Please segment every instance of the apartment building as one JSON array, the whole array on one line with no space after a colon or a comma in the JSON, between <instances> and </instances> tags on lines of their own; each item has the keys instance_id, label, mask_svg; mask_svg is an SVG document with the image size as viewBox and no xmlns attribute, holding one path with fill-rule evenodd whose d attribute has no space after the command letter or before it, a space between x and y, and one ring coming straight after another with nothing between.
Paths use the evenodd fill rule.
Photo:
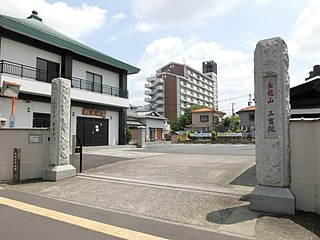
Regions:
<instances>
[{"instance_id":1,"label":"apartment building","mask_svg":"<svg viewBox=\"0 0 320 240\"><path fill-rule=\"evenodd\" d=\"M202 64L203 69L202 73L185 64L176 63L172 62L157 70L155 76L147 78L147 84L144 85L148 90L144 91L146 96L145 102L149 103L151 110L156 112L164 116L170 121L174 118L183 114L185 109L194 105L199 105L217 109L218 95L217 88L217 64L213 61L207 61Z\"/></svg>"},{"instance_id":2,"label":"apartment building","mask_svg":"<svg viewBox=\"0 0 320 240\"><path fill-rule=\"evenodd\" d=\"M127 83L127 75L139 73L139 69L93 49L62 34L44 24L36 11L33 11L31 16L26 19L15 18L10 16L0 15L0 87L4 81L21 85L19 95L15 105L14 127L22 128L39 127L50 127L50 119L51 83L52 79L60 76L70 80L72 85L71 94L71 135L78 135L85 146L125 144L126 110L129 106ZM11 100L0 95L0 117L9 120L11 113ZM9 127L8 120L5 127Z\"/></svg>"}]
</instances>

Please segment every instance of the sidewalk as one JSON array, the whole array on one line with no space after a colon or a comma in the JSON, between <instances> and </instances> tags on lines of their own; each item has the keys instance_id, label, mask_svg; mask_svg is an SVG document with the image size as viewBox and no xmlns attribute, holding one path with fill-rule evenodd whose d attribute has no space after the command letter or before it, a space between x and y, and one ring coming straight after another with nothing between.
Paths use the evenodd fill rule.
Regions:
<instances>
[{"instance_id":1,"label":"sidewalk","mask_svg":"<svg viewBox=\"0 0 320 240\"><path fill-rule=\"evenodd\" d=\"M157 153L122 147L124 148L92 149L87 156L96 153L95 157L101 160L108 159L107 164L99 167L86 170L76 177L58 182L41 182L8 186L17 190L54 198L70 201L132 215L185 225L249 239L319 239L320 233L320 216L315 214L300 213L292 217L253 212L249 210L248 195L256 184L254 176L254 156L186 154L173 154Z\"/></svg>"}]
</instances>

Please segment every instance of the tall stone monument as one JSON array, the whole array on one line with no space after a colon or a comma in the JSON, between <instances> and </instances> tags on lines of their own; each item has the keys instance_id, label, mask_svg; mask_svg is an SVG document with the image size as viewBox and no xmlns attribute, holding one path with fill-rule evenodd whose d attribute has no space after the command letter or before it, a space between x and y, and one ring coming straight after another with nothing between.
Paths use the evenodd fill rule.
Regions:
<instances>
[{"instance_id":1,"label":"tall stone monument","mask_svg":"<svg viewBox=\"0 0 320 240\"><path fill-rule=\"evenodd\" d=\"M144 126L139 126L137 127L138 131L138 143L137 147L140 148L145 148L146 146L145 137L146 139L146 127Z\"/></svg>"},{"instance_id":2,"label":"tall stone monument","mask_svg":"<svg viewBox=\"0 0 320 240\"><path fill-rule=\"evenodd\" d=\"M71 80L61 78L57 78L52 80L51 103L50 135L50 159L49 164L44 170L44 179L47 180L55 181L74 176L76 175L76 170L73 166L69 164L69 160L70 156L69 152L70 130L70 98Z\"/></svg>"},{"instance_id":3,"label":"tall stone monument","mask_svg":"<svg viewBox=\"0 0 320 240\"><path fill-rule=\"evenodd\" d=\"M275 38L262 40L257 43L254 55L254 74L255 94L256 110L255 114L256 136L256 164L258 184L251 194L251 200L250 209L252 210L279 213L282 214L295 214L295 199L289 187L290 183L290 154L289 131L290 105L290 83L288 71L289 60L287 47L282 38Z\"/></svg>"}]
</instances>

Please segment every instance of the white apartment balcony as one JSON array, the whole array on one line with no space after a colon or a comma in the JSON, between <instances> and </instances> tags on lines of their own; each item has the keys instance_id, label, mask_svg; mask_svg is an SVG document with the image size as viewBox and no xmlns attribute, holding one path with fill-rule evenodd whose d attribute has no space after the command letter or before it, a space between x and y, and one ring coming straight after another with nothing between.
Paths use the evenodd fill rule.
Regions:
<instances>
[{"instance_id":1,"label":"white apartment balcony","mask_svg":"<svg viewBox=\"0 0 320 240\"><path fill-rule=\"evenodd\" d=\"M159 91L160 92L161 90L161 93L164 89L164 87L163 86L159 86L157 87L152 89L151 92L152 95Z\"/></svg>"},{"instance_id":2,"label":"white apartment balcony","mask_svg":"<svg viewBox=\"0 0 320 240\"><path fill-rule=\"evenodd\" d=\"M162 113L164 112L164 108L162 107L156 107L158 108L154 108L156 112L161 113Z\"/></svg>"},{"instance_id":3,"label":"white apartment balcony","mask_svg":"<svg viewBox=\"0 0 320 240\"><path fill-rule=\"evenodd\" d=\"M164 100L160 99L157 100L153 102L154 104L154 106L159 106L157 107L162 106L164 105Z\"/></svg>"},{"instance_id":4,"label":"white apartment balcony","mask_svg":"<svg viewBox=\"0 0 320 240\"><path fill-rule=\"evenodd\" d=\"M150 86L151 88L156 86L158 84L163 84L164 82L165 81L161 78L156 78L155 80L150 83Z\"/></svg>"},{"instance_id":5,"label":"white apartment balcony","mask_svg":"<svg viewBox=\"0 0 320 240\"><path fill-rule=\"evenodd\" d=\"M150 95L151 94L151 90L146 90L144 91L145 95Z\"/></svg>"},{"instance_id":6,"label":"white apartment balcony","mask_svg":"<svg viewBox=\"0 0 320 240\"><path fill-rule=\"evenodd\" d=\"M148 84L147 82L144 86L145 88L149 88L150 86L149 82Z\"/></svg>"},{"instance_id":7,"label":"white apartment balcony","mask_svg":"<svg viewBox=\"0 0 320 240\"><path fill-rule=\"evenodd\" d=\"M148 102L152 102L151 99L152 98L147 97L143 99L145 100L143 101Z\"/></svg>"},{"instance_id":8,"label":"white apartment balcony","mask_svg":"<svg viewBox=\"0 0 320 240\"><path fill-rule=\"evenodd\" d=\"M157 100L157 99L165 97L164 96L164 94L163 93L159 93L153 96L155 97L152 98L152 102L158 101Z\"/></svg>"}]
</instances>

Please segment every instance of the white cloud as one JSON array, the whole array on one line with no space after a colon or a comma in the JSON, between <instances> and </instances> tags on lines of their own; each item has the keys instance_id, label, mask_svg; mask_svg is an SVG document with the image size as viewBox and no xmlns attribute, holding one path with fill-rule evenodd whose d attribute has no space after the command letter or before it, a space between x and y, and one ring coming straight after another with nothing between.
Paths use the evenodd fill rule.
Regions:
<instances>
[{"instance_id":1,"label":"white cloud","mask_svg":"<svg viewBox=\"0 0 320 240\"><path fill-rule=\"evenodd\" d=\"M134 26L134 30L140 32L144 33L149 32L151 32L157 28L158 26L159 25L145 22L141 22L139 23Z\"/></svg>"},{"instance_id":2,"label":"white cloud","mask_svg":"<svg viewBox=\"0 0 320 240\"><path fill-rule=\"evenodd\" d=\"M320 14L319 16L320 8L320 0L311 0L307 6L303 9L298 18L295 24L295 29L289 42L288 41L288 46L290 46L291 52L297 56L313 61L315 60L319 61L320 55L320 50L319 46L320 38Z\"/></svg>"},{"instance_id":3,"label":"white cloud","mask_svg":"<svg viewBox=\"0 0 320 240\"><path fill-rule=\"evenodd\" d=\"M43 19L43 22L49 26L73 38L80 40L93 31L101 27L106 19L106 10L93 5L82 4L81 6L74 7L62 2L49 3L43 0L0 0L1 9L0 12L7 15L23 18L25 18L31 15L32 10L38 10L38 16Z\"/></svg>"},{"instance_id":4,"label":"white cloud","mask_svg":"<svg viewBox=\"0 0 320 240\"><path fill-rule=\"evenodd\" d=\"M257 4L264 5L272 3L271 2L271 0L252 0Z\"/></svg>"},{"instance_id":5,"label":"white cloud","mask_svg":"<svg viewBox=\"0 0 320 240\"><path fill-rule=\"evenodd\" d=\"M133 13L136 18L140 20L147 20L150 22L156 23L160 25L185 25L196 24L217 15L225 14L225 13L229 12L238 5L242 1L236 0L208 0L204 1L192 0L184 1L186 0L174 0L176 1L168 0L133 0Z\"/></svg>"},{"instance_id":6,"label":"white cloud","mask_svg":"<svg viewBox=\"0 0 320 240\"><path fill-rule=\"evenodd\" d=\"M107 38L105 42L108 43L110 43L116 40L116 36L114 35L112 36L108 38Z\"/></svg>"},{"instance_id":7,"label":"white cloud","mask_svg":"<svg viewBox=\"0 0 320 240\"><path fill-rule=\"evenodd\" d=\"M125 14L120 12L120 13L115 14L110 18L111 24L113 24L117 22L126 18L126 15Z\"/></svg>"},{"instance_id":8,"label":"white cloud","mask_svg":"<svg viewBox=\"0 0 320 240\"><path fill-rule=\"evenodd\" d=\"M146 78L154 74L156 70L163 66L171 61L180 63L184 62L191 67L200 71L201 71L203 60L214 60L218 65L218 82L219 98L224 99L243 95L253 91L253 70L252 55L237 51L225 48L218 43L213 41L209 42L201 41L195 38L187 39L183 39L179 37L172 37L168 36L168 37L158 39L149 44L146 48L139 63L136 65L141 69L140 73L129 77L130 102L133 104L143 105L144 94ZM239 104L238 109L246 107L247 97L244 102Z\"/></svg>"}]
</instances>

